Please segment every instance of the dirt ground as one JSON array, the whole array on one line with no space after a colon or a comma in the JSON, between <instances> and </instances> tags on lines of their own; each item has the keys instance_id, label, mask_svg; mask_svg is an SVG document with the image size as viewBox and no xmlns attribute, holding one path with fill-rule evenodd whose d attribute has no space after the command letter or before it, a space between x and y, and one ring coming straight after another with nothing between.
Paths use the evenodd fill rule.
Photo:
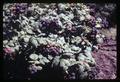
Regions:
<instances>
[{"instance_id":1,"label":"dirt ground","mask_svg":"<svg viewBox=\"0 0 120 82\"><path fill-rule=\"evenodd\" d=\"M99 50L97 52L93 52L93 56L95 59L96 63L96 67L92 68L92 72L90 74L91 78L94 79L114 79L118 76L116 76L117 66L117 51L116 46L117 46L116 42L117 43L115 39L116 39L116 29L113 28L108 31L105 31L104 29L104 33L106 36L108 40L109 38L108 42L104 42L101 46Z\"/></svg>"}]
</instances>

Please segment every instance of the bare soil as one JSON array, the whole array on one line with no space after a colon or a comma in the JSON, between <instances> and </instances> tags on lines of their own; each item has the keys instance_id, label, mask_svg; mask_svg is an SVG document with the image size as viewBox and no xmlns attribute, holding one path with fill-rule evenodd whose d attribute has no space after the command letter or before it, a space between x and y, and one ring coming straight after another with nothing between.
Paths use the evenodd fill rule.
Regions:
<instances>
[{"instance_id":1,"label":"bare soil","mask_svg":"<svg viewBox=\"0 0 120 82\"><path fill-rule=\"evenodd\" d=\"M106 32L107 39L109 39L108 42L103 42L105 43L101 44L100 48L97 52L93 52L93 58L94 56L96 63L96 65L93 69L92 67L92 72L90 74L90 78L93 79L114 79L118 76L116 76L117 66L117 53L116 44L117 46L116 42L117 43L115 39L116 35L116 34L115 30L109 30L109 32ZM112 34L111 33L112 31ZM112 39L111 37L112 36Z\"/></svg>"}]
</instances>

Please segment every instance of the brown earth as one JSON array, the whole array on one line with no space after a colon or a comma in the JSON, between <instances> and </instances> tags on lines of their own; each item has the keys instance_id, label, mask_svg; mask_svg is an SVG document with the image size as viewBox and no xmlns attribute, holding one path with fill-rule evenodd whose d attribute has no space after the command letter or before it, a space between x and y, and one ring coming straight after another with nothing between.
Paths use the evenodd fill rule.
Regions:
<instances>
[{"instance_id":1,"label":"brown earth","mask_svg":"<svg viewBox=\"0 0 120 82\"><path fill-rule=\"evenodd\" d=\"M90 78L93 79L114 79L118 76L116 76L117 66L117 56L116 43L116 39L115 41L116 35L116 30L114 29L112 30L106 31L105 34L108 39L109 39L108 42L104 42L103 45L102 43L98 51L97 52L93 52L93 58L94 56L96 63L96 65L93 69L92 67L92 72L90 74Z\"/></svg>"}]
</instances>

